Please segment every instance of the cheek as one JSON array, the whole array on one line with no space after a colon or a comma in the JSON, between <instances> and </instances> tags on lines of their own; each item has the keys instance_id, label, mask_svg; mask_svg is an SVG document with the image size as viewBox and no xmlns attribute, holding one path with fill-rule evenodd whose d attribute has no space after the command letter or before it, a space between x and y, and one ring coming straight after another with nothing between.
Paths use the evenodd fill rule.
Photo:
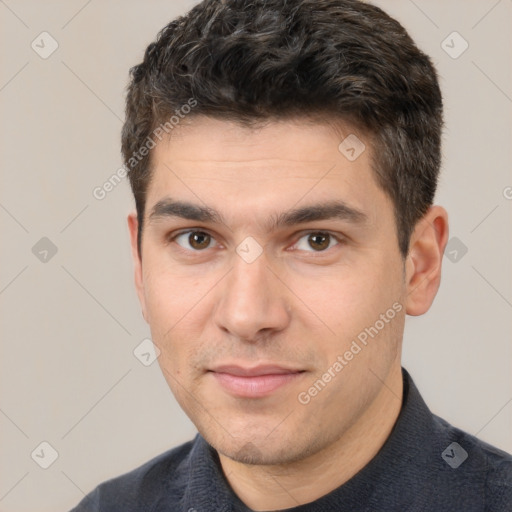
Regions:
<instances>
[{"instance_id":1,"label":"cheek","mask_svg":"<svg viewBox=\"0 0 512 512\"><path fill-rule=\"evenodd\" d=\"M316 280L314 287L309 280L303 280L301 285L303 292L300 296L304 303L315 315L312 321L320 320L325 327L326 341L335 350L341 349L360 333L371 326L396 303L401 302L402 278L396 260L390 261L375 258L359 265L341 268Z\"/></svg>"},{"instance_id":2,"label":"cheek","mask_svg":"<svg viewBox=\"0 0 512 512\"><path fill-rule=\"evenodd\" d=\"M194 305L200 301L201 296L204 296L205 290L201 280L188 275L183 271L178 272L178 267L170 261L168 261L162 256L152 258L148 255L144 271L144 291L150 326L154 325L159 329L165 328L167 331L189 312L193 312Z\"/></svg>"},{"instance_id":3,"label":"cheek","mask_svg":"<svg viewBox=\"0 0 512 512\"><path fill-rule=\"evenodd\" d=\"M188 275L186 272L176 273L170 264L151 265L149 258L147 268L152 269L145 273L144 288L147 314L153 341L161 351L159 360L162 367L178 376L185 370L184 363L197 357L198 345L202 339L205 322L211 314L211 298L208 292L217 281L212 278L200 278Z\"/></svg>"}]
</instances>

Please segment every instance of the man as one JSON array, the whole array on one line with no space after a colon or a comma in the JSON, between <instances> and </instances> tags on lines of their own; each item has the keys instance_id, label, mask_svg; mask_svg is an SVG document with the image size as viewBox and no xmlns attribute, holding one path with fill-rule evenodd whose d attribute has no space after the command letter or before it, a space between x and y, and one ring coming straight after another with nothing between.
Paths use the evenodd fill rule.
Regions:
<instances>
[{"instance_id":1,"label":"man","mask_svg":"<svg viewBox=\"0 0 512 512\"><path fill-rule=\"evenodd\" d=\"M402 27L377 7L354 0L206 0L164 28L147 49L142 63L132 69L121 145L136 203L136 212L129 216L136 285L143 313L160 354L159 363L171 390L199 431L195 439L160 456L132 472L102 484L81 502L74 511L245 511L249 510L346 511L512 511L512 457L432 416L407 372L400 367L405 315L423 315L430 307L439 287L443 253L448 237L447 212L433 202L440 165L442 100L435 71L428 57L418 49Z\"/></svg>"}]
</instances>

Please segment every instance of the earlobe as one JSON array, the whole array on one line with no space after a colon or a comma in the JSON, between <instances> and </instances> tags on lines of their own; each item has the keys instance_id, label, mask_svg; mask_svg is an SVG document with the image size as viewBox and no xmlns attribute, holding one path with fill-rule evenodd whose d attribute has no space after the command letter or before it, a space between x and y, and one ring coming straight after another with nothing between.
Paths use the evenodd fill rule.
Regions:
<instances>
[{"instance_id":1,"label":"earlobe","mask_svg":"<svg viewBox=\"0 0 512 512\"><path fill-rule=\"evenodd\" d=\"M417 224L411 236L409 252L406 263L406 284L407 288L406 307L406 313L415 316L424 314L430 307L437 293L440 283L442 262L444 251L448 238L448 215L445 209L439 206L432 206Z\"/></svg>"},{"instance_id":2,"label":"earlobe","mask_svg":"<svg viewBox=\"0 0 512 512\"><path fill-rule=\"evenodd\" d=\"M141 305L143 316L147 323L147 314L146 310L142 264L138 249L138 220L136 211L129 214L127 219L130 237L132 256L134 267L134 280L137 294Z\"/></svg>"}]
</instances>

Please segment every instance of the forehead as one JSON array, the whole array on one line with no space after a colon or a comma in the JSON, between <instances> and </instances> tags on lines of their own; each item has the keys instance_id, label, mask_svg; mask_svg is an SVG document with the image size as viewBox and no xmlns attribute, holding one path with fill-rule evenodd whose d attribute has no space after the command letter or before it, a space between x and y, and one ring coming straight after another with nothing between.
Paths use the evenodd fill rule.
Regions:
<instances>
[{"instance_id":1,"label":"forehead","mask_svg":"<svg viewBox=\"0 0 512 512\"><path fill-rule=\"evenodd\" d=\"M240 215L263 214L292 208L297 205L316 204L340 199L353 208L365 212L369 218L377 216L380 208L389 206L383 192L376 183L371 165L370 144L364 135L341 125L334 128L331 124L297 120L272 122L256 128L248 128L229 121L200 117L184 121L170 136L157 144L152 153L152 178L148 188L146 213L168 196L221 210Z\"/></svg>"},{"instance_id":2,"label":"forehead","mask_svg":"<svg viewBox=\"0 0 512 512\"><path fill-rule=\"evenodd\" d=\"M226 161L239 162L257 161L261 159L270 160L284 160L310 163L332 161L343 154L340 150L347 149L344 140L358 152L354 156L369 156L369 142L366 136L342 123L314 121L307 118L268 121L252 127L247 127L235 122L202 116L198 116L191 119L185 118L171 133L169 137L161 141L154 150L154 158L158 160L171 156L175 160L205 160L211 163ZM350 159L355 154L345 153ZM192 146L195 152L189 152Z\"/></svg>"}]
</instances>

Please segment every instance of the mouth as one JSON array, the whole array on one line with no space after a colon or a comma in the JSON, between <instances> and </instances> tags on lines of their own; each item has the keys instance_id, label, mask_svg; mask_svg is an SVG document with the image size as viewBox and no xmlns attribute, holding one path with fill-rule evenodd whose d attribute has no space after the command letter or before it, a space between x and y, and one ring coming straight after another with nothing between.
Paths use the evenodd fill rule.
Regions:
<instances>
[{"instance_id":1,"label":"mouth","mask_svg":"<svg viewBox=\"0 0 512 512\"><path fill-rule=\"evenodd\" d=\"M226 391L232 395L243 398L259 398L268 396L301 377L305 370L295 369L272 365L257 366L252 368L233 365L227 365L223 366L219 366L209 371L220 386Z\"/></svg>"}]
</instances>

